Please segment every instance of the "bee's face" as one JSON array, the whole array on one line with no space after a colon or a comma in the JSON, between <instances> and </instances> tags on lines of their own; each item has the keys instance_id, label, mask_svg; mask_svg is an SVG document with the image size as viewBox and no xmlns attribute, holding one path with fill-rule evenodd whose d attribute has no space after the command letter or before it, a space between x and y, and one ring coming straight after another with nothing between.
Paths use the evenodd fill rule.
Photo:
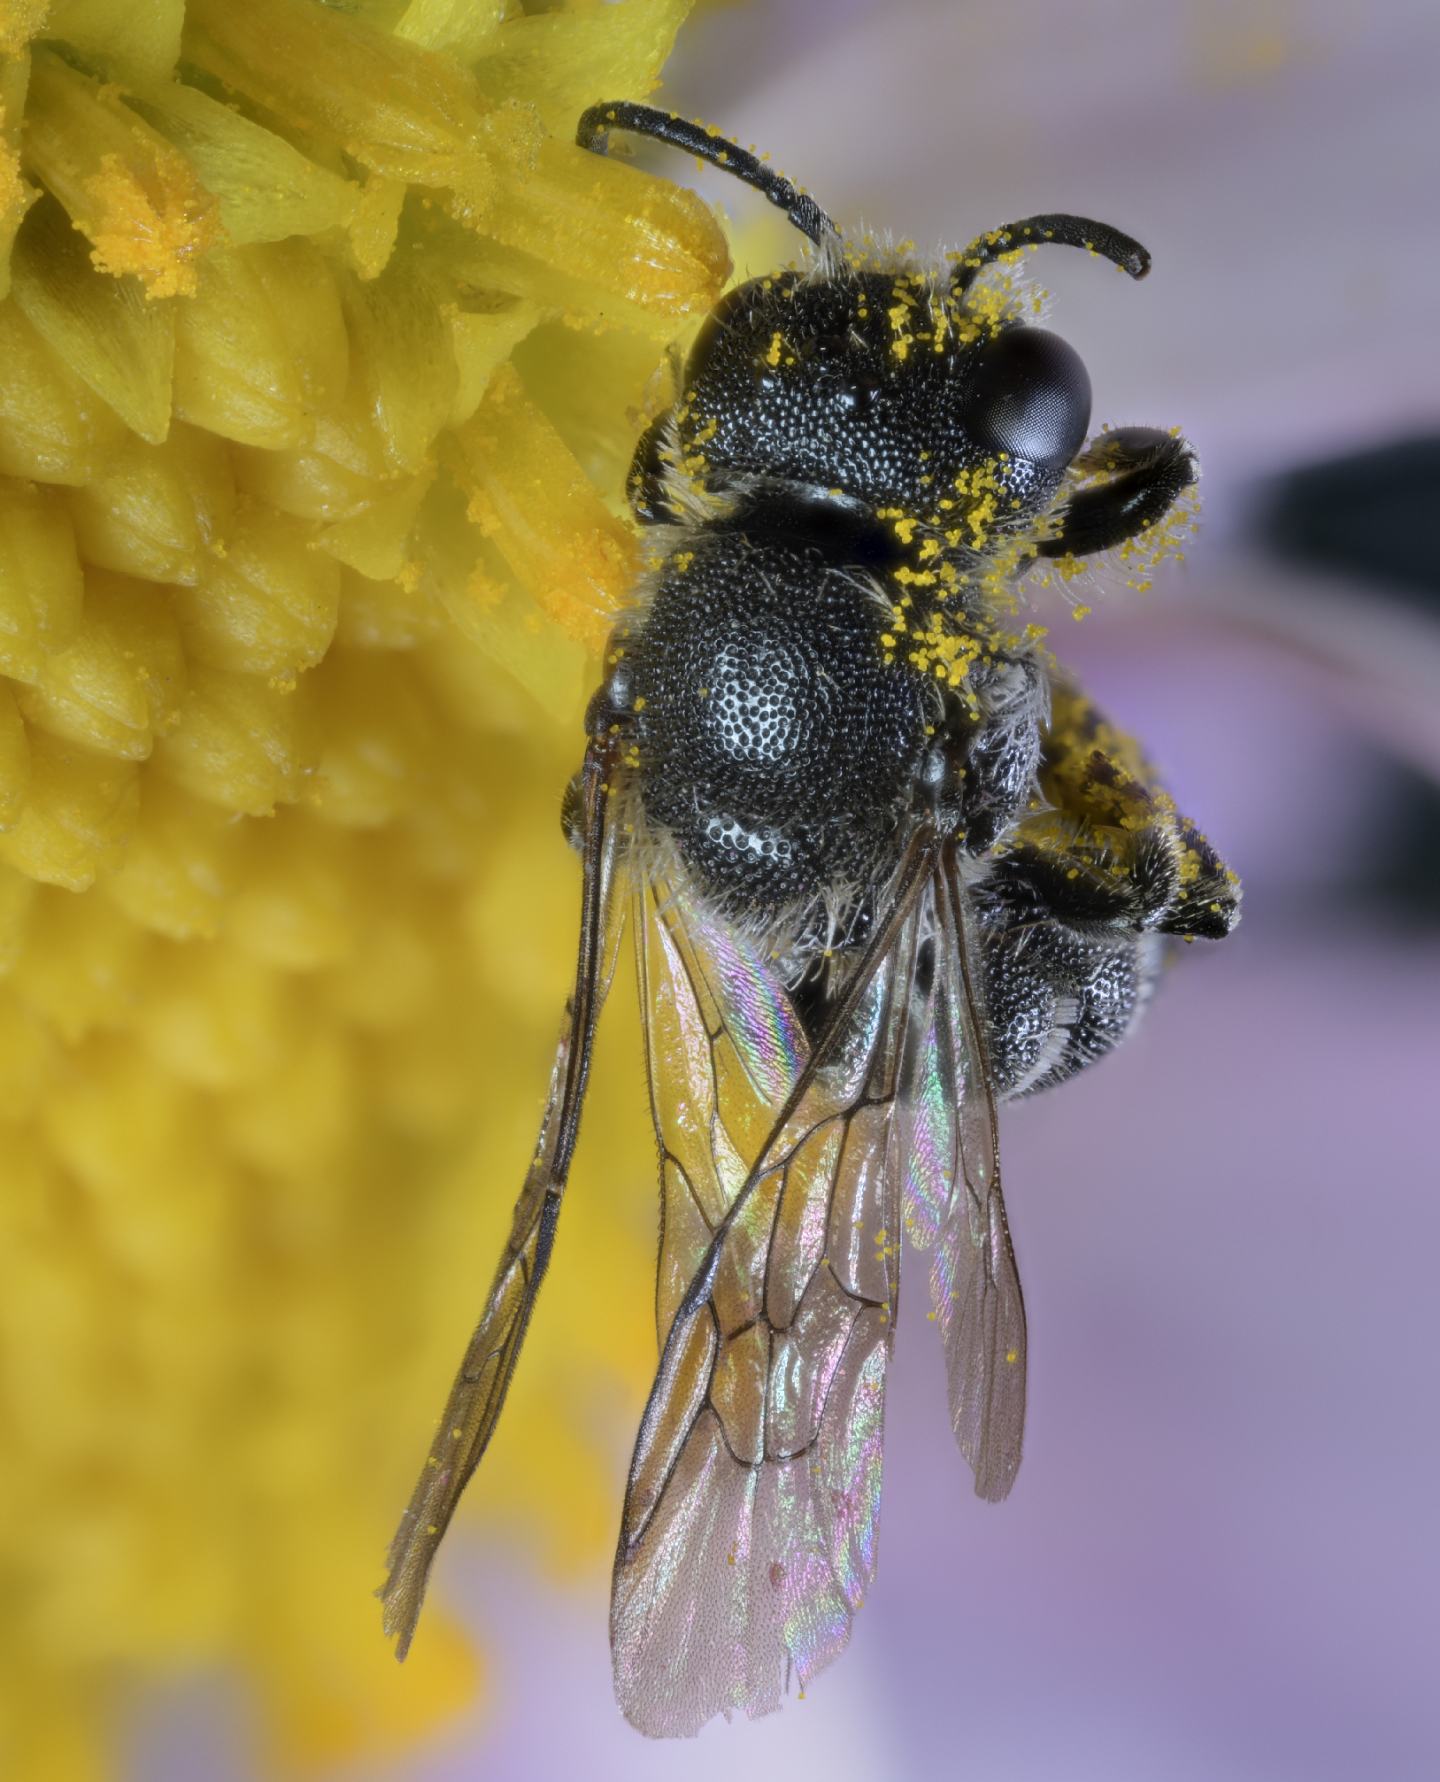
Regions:
<instances>
[{"instance_id":1,"label":"bee's face","mask_svg":"<svg viewBox=\"0 0 1440 1782\"><path fill-rule=\"evenodd\" d=\"M681 471L708 487L745 475L838 490L876 512L965 520L969 478L988 470L991 478L977 495L998 495L1004 527L1022 524L1047 505L1085 438L1090 416L1090 382L1081 359L1065 341L1045 330L1021 325L1004 308L953 292L930 272L863 270L827 278L788 273L749 282L731 293L708 319L689 357L684 401L676 417Z\"/></svg>"}]
</instances>

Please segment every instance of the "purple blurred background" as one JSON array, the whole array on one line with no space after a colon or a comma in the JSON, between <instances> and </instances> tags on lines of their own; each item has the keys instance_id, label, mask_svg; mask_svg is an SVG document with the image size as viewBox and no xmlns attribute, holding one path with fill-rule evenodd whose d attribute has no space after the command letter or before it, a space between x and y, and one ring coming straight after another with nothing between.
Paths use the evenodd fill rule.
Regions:
<instances>
[{"instance_id":1,"label":"purple blurred background","mask_svg":"<svg viewBox=\"0 0 1440 1782\"><path fill-rule=\"evenodd\" d=\"M561 1589L462 1525L446 1550L451 1586L492 1659L488 1702L441 1743L392 1767L345 1772L368 1781L772 1775L1210 1782L1431 1782L1440 1772L1440 1536L1437 1527L1440 1200L1434 1131L1440 969L1434 783L1440 772L1438 598L1267 552L1258 524L1277 479L1310 464L1440 430L1435 184L1440 15L1433 1L1103 0L1082 9L1056 0L762 0L693 20L663 98L765 148L837 216L940 246L1034 210L1073 208L1114 222L1148 243L1156 270L1140 287L1077 254L1036 262L1057 326L1088 360L1100 420L1184 425L1206 464L1204 529L1187 563L1141 603L1109 602L1081 626L1055 615L1051 641L1163 766L1177 795L1246 880L1245 921L1231 942L1180 957L1137 1043L1078 1082L1005 1115L1008 1193L1030 1311L1033 1382L1026 1461L1011 1501L998 1509L976 1501L946 1424L942 1367L913 1268L892 1377L882 1571L844 1660L769 1722L713 1726L692 1746L649 1746L622 1723L610 1697L605 1577ZM134 1775L250 1776L217 1767L216 1723L241 1726L239 1705L204 1697L158 1703L136 1730ZM712 177L697 182L731 213L754 270L794 253L794 240L743 191ZM616 1421L615 1514L637 1408ZM1384 521L1434 530L1440 499Z\"/></svg>"}]
</instances>

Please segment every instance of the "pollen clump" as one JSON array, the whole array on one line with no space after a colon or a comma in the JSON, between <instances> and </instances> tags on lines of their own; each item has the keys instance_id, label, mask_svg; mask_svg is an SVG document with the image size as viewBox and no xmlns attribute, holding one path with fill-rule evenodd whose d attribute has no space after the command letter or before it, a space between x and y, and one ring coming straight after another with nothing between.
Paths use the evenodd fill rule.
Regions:
<instances>
[{"instance_id":1,"label":"pollen clump","mask_svg":"<svg viewBox=\"0 0 1440 1782\"><path fill-rule=\"evenodd\" d=\"M115 89L85 77L52 52L37 46L33 53L26 108L25 151L30 172L63 206L75 227L91 241L93 264L112 275L134 274L149 296L193 295L196 258L220 236L216 201L203 187L186 158L123 103Z\"/></svg>"},{"instance_id":2,"label":"pollen clump","mask_svg":"<svg viewBox=\"0 0 1440 1782\"><path fill-rule=\"evenodd\" d=\"M689 0L547 7L270 0L16 0L0 10L0 1300L0 1572L7 1578L0 1747L15 1777L112 1774L110 1719L135 1689L189 1671L241 1668L287 1758L328 1764L406 1742L475 1691L476 1661L438 1606L403 1672L378 1634L370 1595L436 1382L450 1368L523 1172L574 948L578 888L556 819L598 650L637 569L622 487L633 439L656 410L668 341L717 299L729 262L713 217L690 193L572 145L573 120L591 102L652 88ZM564 1561L602 1548L610 1519L586 1408L618 1370L638 1390L649 1363L645 1244L579 1179L566 1240L585 1267L550 1299L482 1496L488 1516ZM599 1075L587 1121L608 1167L645 1171L638 1104Z\"/></svg>"}]
</instances>

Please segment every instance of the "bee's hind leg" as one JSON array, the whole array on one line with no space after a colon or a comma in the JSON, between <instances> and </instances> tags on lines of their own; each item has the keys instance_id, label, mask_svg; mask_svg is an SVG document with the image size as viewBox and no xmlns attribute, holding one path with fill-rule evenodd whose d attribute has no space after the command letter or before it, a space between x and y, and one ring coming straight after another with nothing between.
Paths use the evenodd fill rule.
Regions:
<instances>
[{"instance_id":1,"label":"bee's hind leg","mask_svg":"<svg viewBox=\"0 0 1440 1782\"><path fill-rule=\"evenodd\" d=\"M1079 841L1071 848L1017 843L997 859L976 889L992 1067L1001 1095L1016 1096L1061 1082L1112 1050L1133 1028L1149 996L1171 937L1183 940L1223 938L1238 919L1239 885L1189 821L1162 807L1152 822L1128 836L1124 855Z\"/></svg>"},{"instance_id":2,"label":"bee's hind leg","mask_svg":"<svg viewBox=\"0 0 1440 1782\"><path fill-rule=\"evenodd\" d=\"M998 1093L1006 1099L1060 1083L1108 1053L1129 1034L1146 1002L1160 965L1162 940L1117 907L1116 899L1101 898L1091 912L1079 909L1072 887L1063 913L1052 906L1044 888L1007 864L1005 869L976 889L990 1061Z\"/></svg>"}]
</instances>

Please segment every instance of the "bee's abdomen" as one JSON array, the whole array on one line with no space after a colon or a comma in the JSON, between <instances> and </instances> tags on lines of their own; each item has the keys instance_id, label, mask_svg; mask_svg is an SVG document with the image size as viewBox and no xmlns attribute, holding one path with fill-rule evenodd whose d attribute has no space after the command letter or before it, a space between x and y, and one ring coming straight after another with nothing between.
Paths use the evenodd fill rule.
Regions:
<instances>
[{"instance_id":1,"label":"bee's abdomen","mask_svg":"<svg viewBox=\"0 0 1440 1782\"><path fill-rule=\"evenodd\" d=\"M630 650L639 704L640 783L647 819L669 832L703 891L737 911L760 915L843 882L863 882L875 871L904 803L924 741L927 696L917 674L886 660L880 642L886 611L860 569L828 559L812 542L786 541L772 528L742 531L732 527L704 531L672 554Z\"/></svg>"}]
</instances>

